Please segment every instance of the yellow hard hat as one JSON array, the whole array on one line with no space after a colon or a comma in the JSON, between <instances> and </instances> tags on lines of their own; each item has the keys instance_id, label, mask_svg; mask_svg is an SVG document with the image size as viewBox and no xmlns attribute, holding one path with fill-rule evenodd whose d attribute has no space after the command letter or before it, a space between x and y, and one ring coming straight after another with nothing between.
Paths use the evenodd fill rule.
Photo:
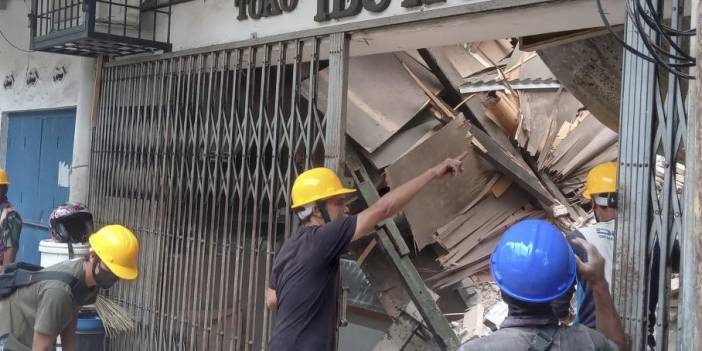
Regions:
<instances>
[{"instance_id":1,"label":"yellow hard hat","mask_svg":"<svg viewBox=\"0 0 702 351\"><path fill-rule=\"evenodd\" d=\"M585 189L583 192L583 196L587 199L591 199L593 194L612 193L617 192L617 166L616 162L607 162L596 166L590 170L587 176Z\"/></svg>"},{"instance_id":2,"label":"yellow hard hat","mask_svg":"<svg viewBox=\"0 0 702 351\"><path fill-rule=\"evenodd\" d=\"M0 169L0 185L9 185L10 183L5 170L4 169Z\"/></svg>"},{"instance_id":3,"label":"yellow hard hat","mask_svg":"<svg viewBox=\"0 0 702 351\"><path fill-rule=\"evenodd\" d=\"M296 209L309 204L336 196L355 192L356 190L343 187L342 183L338 176L331 170L327 168L320 167L308 170L299 175L293 184L291 193L292 199L292 209Z\"/></svg>"},{"instance_id":4,"label":"yellow hard hat","mask_svg":"<svg viewBox=\"0 0 702 351\"><path fill-rule=\"evenodd\" d=\"M139 243L137 238L132 231L120 225L107 225L89 237L89 242L92 248L105 265L118 277L125 280L134 280L138 277L137 259L139 251Z\"/></svg>"}]
</instances>

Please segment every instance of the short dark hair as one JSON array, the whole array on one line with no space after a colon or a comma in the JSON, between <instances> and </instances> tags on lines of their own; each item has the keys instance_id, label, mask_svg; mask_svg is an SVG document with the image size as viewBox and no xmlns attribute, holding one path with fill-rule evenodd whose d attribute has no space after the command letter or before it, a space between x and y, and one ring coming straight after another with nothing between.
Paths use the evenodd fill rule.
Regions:
<instances>
[{"instance_id":1,"label":"short dark hair","mask_svg":"<svg viewBox=\"0 0 702 351\"><path fill-rule=\"evenodd\" d=\"M503 291L501 291L501 296L503 301L508 305L511 310L515 312L519 315L544 315L553 314L553 311L551 307L550 302L546 303L532 303L517 299L507 294Z\"/></svg>"}]
</instances>

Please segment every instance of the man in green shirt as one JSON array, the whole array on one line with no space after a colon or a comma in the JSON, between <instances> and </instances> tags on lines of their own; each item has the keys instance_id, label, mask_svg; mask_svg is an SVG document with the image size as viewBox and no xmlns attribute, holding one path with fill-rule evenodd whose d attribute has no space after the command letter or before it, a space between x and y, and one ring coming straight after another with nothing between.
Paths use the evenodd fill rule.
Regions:
<instances>
[{"instance_id":1,"label":"man in green shirt","mask_svg":"<svg viewBox=\"0 0 702 351\"><path fill-rule=\"evenodd\" d=\"M108 289L119 279L134 280L138 276L137 261L139 247L138 238L128 229L119 225L108 225L89 237L91 252L86 258L62 262L47 268L43 271L57 271L72 274L77 280L73 286L57 280L42 280L28 286L17 289L12 295L0 301L0 351L52 351L57 336L61 336L63 351L76 351L76 335L77 313L80 307L94 302L99 288Z\"/></svg>"},{"instance_id":2,"label":"man in green shirt","mask_svg":"<svg viewBox=\"0 0 702 351\"><path fill-rule=\"evenodd\" d=\"M10 183L5 170L0 169L0 269L6 265L14 262L16 257L19 246L20 234L22 227L22 219L18 212L9 201L7 197L8 188Z\"/></svg>"}]
</instances>

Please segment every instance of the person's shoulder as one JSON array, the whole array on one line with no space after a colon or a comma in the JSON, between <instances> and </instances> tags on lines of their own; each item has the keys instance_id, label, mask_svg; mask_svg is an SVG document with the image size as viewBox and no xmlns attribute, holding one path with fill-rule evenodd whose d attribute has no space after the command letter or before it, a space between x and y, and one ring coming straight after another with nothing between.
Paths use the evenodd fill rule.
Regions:
<instances>
[{"instance_id":1,"label":"person's shoulder","mask_svg":"<svg viewBox=\"0 0 702 351\"><path fill-rule=\"evenodd\" d=\"M592 230L589 226L584 226L586 227L581 227L573 230L569 232L566 234L566 238L570 240L577 238L584 239L582 240L587 240L585 236L585 233Z\"/></svg>"},{"instance_id":2,"label":"person's shoulder","mask_svg":"<svg viewBox=\"0 0 702 351\"><path fill-rule=\"evenodd\" d=\"M21 222L21 217L18 211L17 211L13 209L13 210L8 213L7 216L8 220L16 220Z\"/></svg>"},{"instance_id":3,"label":"person's shoulder","mask_svg":"<svg viewBox=\"0 0 702 351\"><path fill-rule=\"evenodd\" d=\"M319 227L322 227L320 228L329 227L340 226L344 226L356 223L357 219L357 215L349 215L334 220Z\"/></svg>"},{"instance_id":4,"label":"person's shoulder","mask_svg":"<svg viewBox=\"0 0 702 351\"><path fill-rule=\"evenodd\" d=\"M70 286L62 282L53 280L49 280L38 283L37 290L38 296L41 297L42 301L56 301L62 303L67 303L72 300L73 296Z\"/></svg>"},{"instance_id":5,"label":"person's shoulder","mask_svg":"<svg viewBox=\"0 0 702 351\"><path fill-rule=\"evenodd\" d=\"M582 334L587 336L591 341L596 350L613 351L619 350L615 343L608 339L605 335L598 331L585 325L581 324L575 324L567 329L572 333Z\"/></svg>"},{"instance_id":6,"label":"person's shoulder","mask_svg":"<svg viewBox=\"0 0 702 351\"><path fill-rule=\"evenodd\" d=\"M56 272L67 273L71 275L77 279L83 279L84 275L84 268L85 260L82 258L76 258L76 259L64 261L47 267L43 269L43 271L50 272ZM61 281L55 280L47 280L42 283L47 286L54 286L69 289L70 291L70 287L65 283Z\"/></svg>"},{"instance_id":7,"label":"person's shoulder","mask_svg":"<svg viewBox=\"0 0 702 351\"><path fill-rule=\"evenodd\" d=\"M526 349L529 345L530 341L534 334L533 330L522 328L505 328L497 331L490 335L473 339L462 345L459 351L501 351Z\"/></svg>"},{"instance_id":8,"label":"person's shoulder","mask_svg":"<svg viewBox=\"0 0 702 351\"><path fill-rule=\"evenodd\" d=\"M330 232L334 232L336 233L346 231L351 231L355 230L355 227L357 218L354 214L350 216L346 216L332 221L319 226L314 227L313 231L316 233L321 233L326 234Z\"/></svg>"},{"instance_id":9,"label":"person's shoulder","mask_svg":"<svg viewBox=\"0 0 702 351\"><path fill-rule=\"evenodd\" d=\"M65 272L73 274L79 271L82 271L85 261L83 258L75 258L75 259L63 261L47 267L42 270L47 271Z\"/></svg>"}]
</instances>

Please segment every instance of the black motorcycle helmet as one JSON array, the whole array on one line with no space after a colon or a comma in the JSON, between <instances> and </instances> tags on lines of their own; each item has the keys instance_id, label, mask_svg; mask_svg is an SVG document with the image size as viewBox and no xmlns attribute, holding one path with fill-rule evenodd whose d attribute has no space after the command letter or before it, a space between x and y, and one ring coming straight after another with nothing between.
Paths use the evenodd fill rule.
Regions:
<instances>
[{"instance_id":1,"label":"black motorcycle helmet","mask_svg":"<svg viewBox=\"0 0 702 351\"><path fill-rule=\"evenodd\" d=\"M89 210L83 205L79 203L74 203L68 202L59 206L52 211L49 217L49 233L51 237L55 242L66 243L80 243L87 242L89 237L93 232L93 217Z\"/></svg>"}]
</instances>

